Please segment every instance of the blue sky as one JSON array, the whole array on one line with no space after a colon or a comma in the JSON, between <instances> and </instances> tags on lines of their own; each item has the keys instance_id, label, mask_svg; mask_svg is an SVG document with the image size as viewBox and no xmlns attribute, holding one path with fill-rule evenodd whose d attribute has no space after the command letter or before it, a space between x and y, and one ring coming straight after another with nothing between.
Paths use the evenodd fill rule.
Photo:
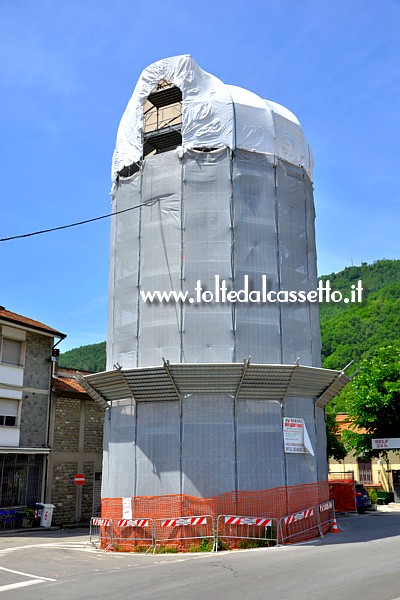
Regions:
<instances>
[{"instance_id":1,"label":"blue sky","mask_svg":"<svg viewBox=\"0 0 400 600\"><path fill-rule=\"evenodd\" d=\"M141 71L152 62L173 55L190 53L200 66L229 84L241 86L289 108L299 118L313 151L318 265L320 275L338 271L345 267L384 258L400 258L398 162L400 151L400 6L399 0L330 0L304 0L203 1L161 0L140 3L121 0L70 0L61 4L48 0L1 0L0 7L0 140L2 192L0 237L7 237L99 216L110 211L110 166L118 124ZM0 243L0 304L12 311L37 319L68 334L60 350L105 340L107 327L109 219L87 225L36 237Z\"/></svg>"}]
</instances>

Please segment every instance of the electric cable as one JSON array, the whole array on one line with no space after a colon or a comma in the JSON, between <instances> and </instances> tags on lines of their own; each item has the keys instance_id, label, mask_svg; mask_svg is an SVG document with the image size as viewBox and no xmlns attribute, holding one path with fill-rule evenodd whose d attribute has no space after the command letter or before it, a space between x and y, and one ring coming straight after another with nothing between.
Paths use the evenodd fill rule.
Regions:
<instances>
[{"instance_id":1,"label":"electric cable","mask_svg":"<svg viewBox=\"0 0 400 600\"><path fill-rule=\"evenodd\" d=\"M30 237L42 234L65 229L75 227L107 218L132 210L137 209L143 206L148 206L152 205L156 202L154 201L139 204L132 207L111 213L97 217L65 225L47 229L35 231L33 232L19 235L2 238L0 238L0 242L3 242L18 239Z\"/></svg>"}]
</instances>

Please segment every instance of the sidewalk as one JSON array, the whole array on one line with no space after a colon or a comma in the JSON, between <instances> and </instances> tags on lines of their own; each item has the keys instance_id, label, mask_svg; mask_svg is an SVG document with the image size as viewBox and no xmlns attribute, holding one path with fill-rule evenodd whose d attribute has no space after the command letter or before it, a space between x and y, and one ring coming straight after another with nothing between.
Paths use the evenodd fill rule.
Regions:
<instances>
[{"instance_id":1,"label":"sidewalk","mask_svg":"<svg viewBox=\"0 0 400 600\"><path fill-rule=\"evenodd\" d=\"M396 503L392 502L387 505L379 505L377 506L377 510L381 512L400 512L400 503Z\"/></svg>"},{"instance_id":2,"label":"sidewalk","mask_svg":"<svg viewBox=\"0 0 400 600\"><path fill-rule=\"evenodd\" d=\"M46 527L40 526L38 527L18 528L4 529L0 530L0 536L5 536L9 537L15 534L27 534L32 533L43 532L56 531L61 529L57 526Z\"/></svg>"}]
</instances>

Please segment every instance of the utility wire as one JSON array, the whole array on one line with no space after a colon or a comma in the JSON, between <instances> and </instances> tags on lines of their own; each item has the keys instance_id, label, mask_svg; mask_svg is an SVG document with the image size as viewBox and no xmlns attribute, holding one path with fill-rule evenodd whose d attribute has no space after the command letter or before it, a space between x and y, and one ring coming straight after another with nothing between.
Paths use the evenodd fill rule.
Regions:
<instances>
[{"instance_id":1,"label":"utility wire","mask_svg":"<svg viewBox=\"0 0 400 600\"><path fill-rule=\"evenodd\" d=\"M30 237L42 234L65 229L74 227L89 223L107 218L132 210L137 209L143 206L148 206L154 204L153 200L152 202L142 203L129 208L118 211L97 217L78 222L48 229L36 231L30 233L13 236L4 238L0 238L0 242L3 242L18 239Z\"/></svg>"}]
</instances>

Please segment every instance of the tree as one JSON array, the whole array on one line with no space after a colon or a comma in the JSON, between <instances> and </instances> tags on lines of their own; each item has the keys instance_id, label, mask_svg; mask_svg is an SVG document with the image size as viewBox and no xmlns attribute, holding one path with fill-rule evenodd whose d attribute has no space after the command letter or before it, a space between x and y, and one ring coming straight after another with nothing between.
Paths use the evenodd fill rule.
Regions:
<instances>
[{"instance_id":1,"label":"tree","mask_svg":"<svg viewBox=\"0 0 400 600\"><path fill-rule=\"evenodd\" d=\"M383 438L400 437L400 347L389 346L379 350L374 358L363 361L359 374L354 378L351 389L346 402L347 413L352 421L351 429L343 432L343 438L347 447L363 454L367 457L378 456L383 453L379 450L372 450L371 445L372 438ZM366 430L361 433L356 430Z\"/></svg>"},{"instance_id":2,"label":"tree","mask_svg":"<svg viewBox=\"0 0 400 600\"><path fill-rule=\"evenodd\" d=\"M340 439L338 433L339 433L338 426L336 420L336 413L331 411L326 411L326 423L327 445L327 458L331 457L338 461L340 461L344 459L347 453L347 451L343 443Z\"/></svg>"}]
</instances>

